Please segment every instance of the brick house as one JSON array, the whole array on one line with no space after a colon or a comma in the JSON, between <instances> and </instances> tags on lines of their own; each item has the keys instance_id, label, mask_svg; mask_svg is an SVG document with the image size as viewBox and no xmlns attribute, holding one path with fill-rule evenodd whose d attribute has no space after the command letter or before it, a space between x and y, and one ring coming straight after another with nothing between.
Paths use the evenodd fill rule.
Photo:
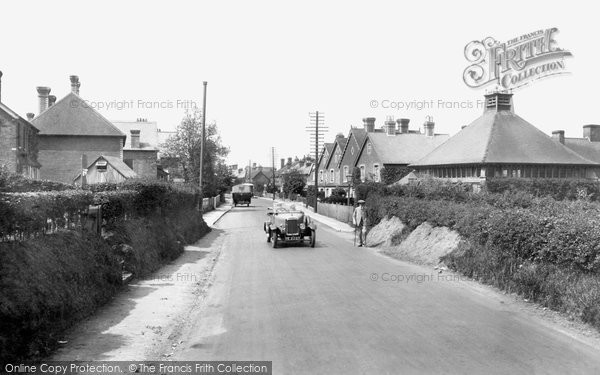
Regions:
<instances>
[{"instance_id":1,"label":"brick house","mask_svg":"<svg viewBox=\"0 0 600 375\"><path fill-rule=\"evenodd\" d=\"M40 114L31 122L39 129L39 154L38 159L43 166L40 171L41 178L68 183L72 183L75 177L80 173L82 166L82 154L87 155L87 160L94 160L103 155L123 159L123 147L127 136L84 101L79 95L80 82L78 76L71 76L71 92L62 99L54 104L53 97L49 96L50 88L46 87L38 87L39 107Z\"/></svg>"},{"instance_id":2,"label":"brick house","mask_svg":"<svg viewBox=\"0 0 600 375\"><path fill-rule=\"evenodd\" d=\"M338 168L340 171L340 182L342 186L347 186L349 182L348 175L352 175L353 171L360 149L363 144L367 134L367 130L374 131L375 118L363 118L364 128L351 127L344 147L342 151L341 157Z\"/></svg>"},{"instance_id":3,"label":"brick house","mask_svg":"<svg viewBox=\"0 0 600 375\"><path fill-rule=\"evenodd\" d=\"M24 119L4 104L0 102L0 166L4 166L8 171L34 179L39 179L40 164L38 162L38 156L37 135L39 130L27 120Z\"/></svg>"},{"instance_id":4,"label":"brick house","mask_svg":"<svg viewBox=\"0 0 600 375\"><path fill-rule=\"evenodd\" d=\"M366 137L358 153L354 166L359 168L361 172L361 179L381 182L381 168L406 168L410 164L419 160L449 139L449 134L434 134L434 121L426 121L424 125L425 133L418 131L410 131L408 125L410 120L406 119L395 120L388 118L383 129L366 133Z\"/></svg>"},{"instance_id":5,"label":"brick house","mask_svg":"<svg viewBox=\"0 0 600 375\"><path fill-rule=\"evenodd\" d=\"M139 118L134 122L112 122L122 133L131 135L126 140L123 150L123 161L135 172L137 176L147 178L157 178L160 170L158 160L159 145L157 123L155 122L148 122L147 119Z\"/></svg>"},{"instance_id":6,"label":"brick house","mask_svg":"<svg viewBox=\"0 0 600 375\"><path fill-rule=\"evenodd\" d=\"M417 170L419 176L428 176L453 181L459 181L473 184L476 189L488 179L508 177L519 178L580 178L597 179L600 164L585 157L560 142L553 139L514 113L513 107L512 94L504 92L495 92L485 95L485 107L483 115L465 127L450 139L420 160L410 165Z\"/></svg>"},{"instance_id":7,"label":"brick house","mask_svg":"<svg viewBox=\"0 0 600 375\"><path fill-rule=\"evenodd\" d=\"M337 134L332 147L330 156L325 165L324 170L328 172L326 174L327 178L326 185L330 195L333 189L340 186L342 183L343 179L340 168L342 158L342 154L347 141L347 140L342 133Z\"/></svg>"}]
</instances>

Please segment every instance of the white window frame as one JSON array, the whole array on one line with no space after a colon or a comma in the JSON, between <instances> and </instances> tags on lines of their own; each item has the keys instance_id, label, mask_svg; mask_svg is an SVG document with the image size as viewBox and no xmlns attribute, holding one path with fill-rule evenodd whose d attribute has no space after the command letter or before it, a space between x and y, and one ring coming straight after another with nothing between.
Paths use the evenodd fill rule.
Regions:
<instances>
[{"instance_id":1,"label":"white window frame","mask_svg":"<svg viewBox=\"0 0 600 375\"><path fill-rule=\"evenodd\" d=\"M330 183L334 183L335 176L334 171L334 169L330 169Z\"/></svg>"},{"instance_id":2,"label":"white window frame","mask_svg":"<svg viewBox=\"0 0 600 375\"><path fill-rule=\"evenodd\" d=\"M346 164L344 167L343 165L344 176L343 178L344 182L348 182L348 177L347 177L349 173L349 168Z\"/></svg>"},{"instance_id":3,"label":"white window frame","mask_svg":"<svg viewBox=\"0 0 600 375\"><path fill-rule=\"evenodd\" d=\"M376 164L373 164L373 173L375 182L379 182L380 180L380 166L378 163L374 163Z\"/></svg>"},{"instance_id":4,"label":"white window frame","mask_svg":"<svg viewBox=\"0 0 600 375\"><path fill-rule=\"evenodd\" d=\"M368 142L367 145L367 154L370 155L371 155L372 147L371 142Z\"/></svg>"},{"instance_id":5,"label":"white window frame","mask_svg":"<svg viewBox=\"0 0 600 375\"><path fill-rule=\"evenodd\" d=\"M323 182L323 170L320 170L319 173L319 181L322 182Z\"/></svg>"},{"instance_id":6,"label":"white window frame","mask_svg":"<svg viewBox=\"0 0 600 375\"><path fill-rule=\"evenodd\" d=\"M361 177L361 181L363 181L363 183L366 179L366 169L364 164L363 164L359 166Z\"/></svg>"}]
</instances>

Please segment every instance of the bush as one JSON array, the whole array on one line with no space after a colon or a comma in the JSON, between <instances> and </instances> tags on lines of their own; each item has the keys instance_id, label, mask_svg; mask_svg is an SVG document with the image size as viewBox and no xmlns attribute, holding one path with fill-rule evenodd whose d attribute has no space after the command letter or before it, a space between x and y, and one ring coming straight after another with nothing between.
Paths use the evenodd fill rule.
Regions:
<instances>
[{"instance_id":1,"label":"bush","mask_svg":"<svg viewBox=\"0 0 600 375\"><path fill-rule=\"evenodd\" d=\"M0 192L28 192L51 191L74 190L76 186L48 180L33 180L17 174L11 173L4 167L0 165Z\"/></svg>"}]
</instances>

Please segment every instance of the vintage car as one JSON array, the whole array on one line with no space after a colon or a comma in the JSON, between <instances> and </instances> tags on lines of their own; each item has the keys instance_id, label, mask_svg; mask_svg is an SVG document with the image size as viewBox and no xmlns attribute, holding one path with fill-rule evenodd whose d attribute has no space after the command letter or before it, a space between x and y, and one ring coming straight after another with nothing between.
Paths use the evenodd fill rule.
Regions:
<instances>
[{"instance_id":1,"label":"vintage car","mask_svg":"<svg viewBox=\"0 0 600 375\"><path fill-rule=\"evenodd\" d=\"M254 187L253 184L247 183L236 185L232 187L232 197L235 207L239 204L245 204L248 206L250 205Z\"/></svg>"},{"instance_id":2,"label":"vintage car","mask_svg":"<svg viewBox=\"0 0 600 375\"><path fill-rule=\"evenodd\" d=\"M316 224L306 215L302 211L297 210L293 207L287 208L280 205L272 208L267 208L267 214L269 218L264 224L264 230L267 235L267 242L270 242L273 248L277 248L280 243L301 243L308 242L311 247L315 247L316 239Z\"/></svg>"}]
</instances>

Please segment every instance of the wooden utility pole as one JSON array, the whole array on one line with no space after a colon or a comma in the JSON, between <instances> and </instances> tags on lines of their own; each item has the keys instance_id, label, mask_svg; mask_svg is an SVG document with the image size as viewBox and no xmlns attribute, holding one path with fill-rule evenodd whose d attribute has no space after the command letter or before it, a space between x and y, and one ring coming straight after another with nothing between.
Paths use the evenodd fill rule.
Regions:
<instances>
[{"instance_id":1,"label":"wooden utility pole","mask_svg":"<svg viewBox=\"0 0 600 375\"><path fill-rule=\"evenodd\" d=\"M199 206L201 212L203 207L203 161L203 156L205 149L205 134L206 112L206 105L207 85L207 81L204 81L203 84L204 88L203 101L202 120L201 139L200 164L199 178L200 200Z\"/></svg>"},{"instance_id":2,"label":"wooden utility pole","mask_svg":"<svg viewBox=\"0 0 600 375\"><path fill-rule=\"evenodd\" d=\"M324 139L324 132L327 131L327 127L324 124L324 117L322 112L317 111L309 114L310 120L310 125L306 129L310 132L311 138L310 140L315 142L314 146L315 148L315 169L314 184L315 188L314 207L314 212L317 213L318 191L318 164L319 150L321 143L319 138Z\"/></svg>"},{"instance_id":3,"label":"wooden utility pole","mask_svg":"<svg viewBox=\"0 0 600 375\"><path fill-rule=\"evenodd\" d=\"M271 187L273 192L272 194L272 198L274 202L275 198L275 149L276 148L272 147L272 170L272 185Z\"/></svg>"}]
</instances>

